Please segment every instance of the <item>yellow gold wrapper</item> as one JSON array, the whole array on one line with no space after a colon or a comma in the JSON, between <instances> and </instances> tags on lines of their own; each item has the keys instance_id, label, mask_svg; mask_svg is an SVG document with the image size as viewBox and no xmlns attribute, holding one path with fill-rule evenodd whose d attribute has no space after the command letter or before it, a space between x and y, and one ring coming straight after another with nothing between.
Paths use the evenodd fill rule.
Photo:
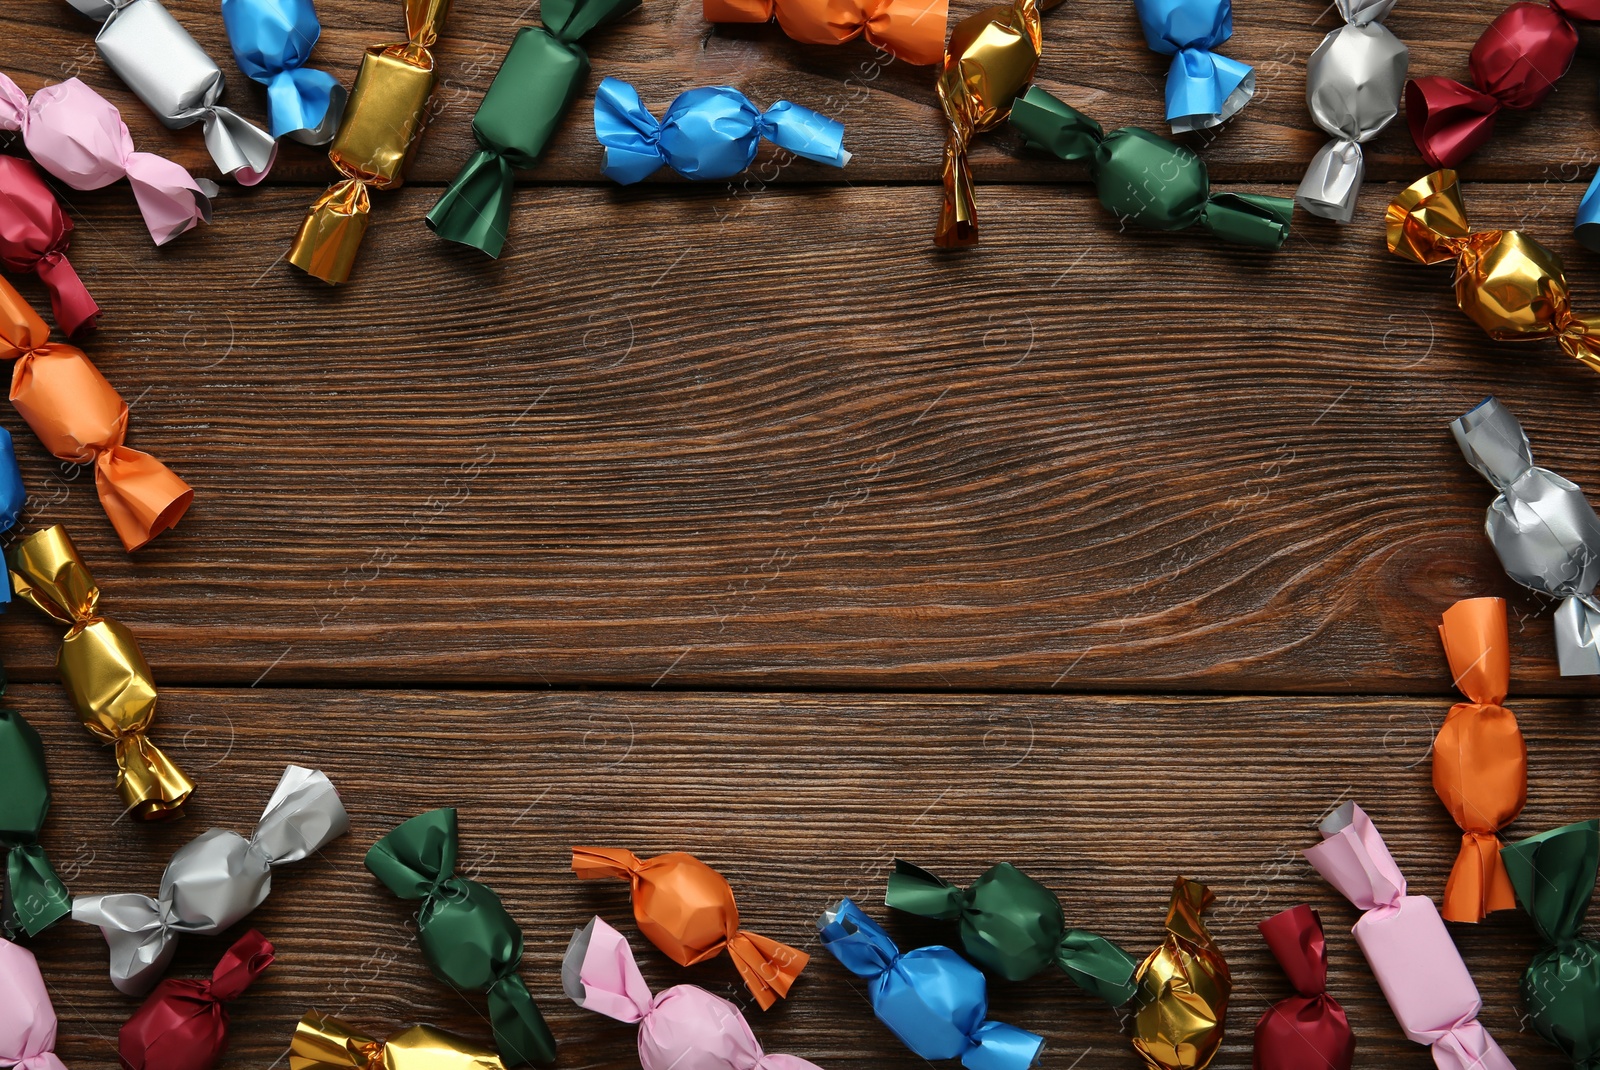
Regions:
<instances>
[{"instance_id":1,"label":"yellow gold wrapper","mask_svg":"<svg viewBox=\"0 0 1600 1070\"><path fill-rule=\"evenodd\" d=\"M495 1053L446 1032L425 1026L412 1026L382 1042L361 1034L345 1021L312 1010L298 1023L291 1042L289 1070L504 1070L503 1063Z\"/></svg>"},{"instance_id":2,"label":"yellow gold wrapper","mask_svg":"<svg viewBox=\"0 0 1600 1070\"><path fill-rule=\"evenodd\" d=\"M9 572L17 595L69 628L58 655L58 667L66 692L83 724L95 737L114 745L118 771L117 789L125 807L138 820L159 820L179 816L195 785L145 736L155 716L157 694L152 674L132 634L120 624L98 614L100 591L64 529L58 525L30 535L13 549Z\"/></svg>"},{"instance_id":3,"label":"yellow gold wrapper","mask_svg":"<svg viewBox=\"0 0 1600 1070\"><path fill-rule=\"evenodd\" d=\"M326 282L341 283L348 279L370 219L370 203L366 185L358 179L347 179L332 186L313 204L291 248L288 258L291 264Z\"/></svg>"},{"instance_id":4,"label":"yellow gold wrapper","mask_svg":"<svg viewBox=\"0 0 1600 1070\"><path fill-rule=\"evenodd\" d=\"M1166 924L1168 936L1138 967L1135 978L1133 1045L1151 1070L1202 1070L1213 1060L1221 1044L1231 985L1230 971L1200 917L1214 897L1205 885L1179 877L1175 883Z\"/></svg>"}]
</instances>

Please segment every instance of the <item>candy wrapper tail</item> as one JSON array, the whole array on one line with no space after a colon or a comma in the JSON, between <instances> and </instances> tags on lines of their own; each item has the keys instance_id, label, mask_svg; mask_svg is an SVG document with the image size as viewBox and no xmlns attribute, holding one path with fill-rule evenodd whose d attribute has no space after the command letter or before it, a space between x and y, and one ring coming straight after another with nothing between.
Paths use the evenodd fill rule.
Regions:
<instances>
[{"instance_id":1,"label":"candy wrapper tail","mask_svg":"<svg viewBox=\"0 0 1600 1070\"><path fill-rule=\"evenodd\" d=\"M221 0L221 14L236 63L248 78L267 87L268 126L273 138L285 138L316 147L330 142L338 127L349 94L331 74L305 66L322 32L311 0Z\"/></svg>"}]
</instances>

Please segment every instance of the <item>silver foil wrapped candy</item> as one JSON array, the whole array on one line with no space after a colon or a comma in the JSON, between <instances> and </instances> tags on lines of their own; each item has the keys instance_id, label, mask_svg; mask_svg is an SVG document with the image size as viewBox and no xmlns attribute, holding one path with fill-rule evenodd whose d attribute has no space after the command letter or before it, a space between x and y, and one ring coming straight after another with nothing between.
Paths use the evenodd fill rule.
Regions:
<instances>
[{"instance_id":1,"label":"silver foil wrapped candy","mask_svg":"<svg viewBox=\"0 0 1600 1070\"><path fill-rule=\"evenodd\" d=\"M1500 492L1487 511L1485 531L1509 577L1522 585L1563 600L1554 617L1559 670L1563 676L1600 675L1600 604L1593 594L1600 577L1600 519L1579 487L1553 472L1534 466L1529 442L1517 419L1492 396L1449 425L1456 441L1469 463Z\"/></svg>"},{"instance_id":2,"label":"silver foil wrapped candy","mask_svg":"<svg viewBox=\"0 0 1600 1070\"><path fill-rule=\"evenodd\" d=\"M96 37L97 50L110 69L170 128L179 129L201 122L207 148L220 170L243 185L256 185L266 176L276 158L277 144L270 134L218 103L226 87L222 71L186 29L156 0L67 0L77 11L103 24Z\"/></svg>"},{"instance_id":3,"label":"silver foil wrapped candy","mask_svg":"<svg viewBox=\"0 0 1600 1070\"><path fill-rule=\"evenodd\" d=\"M1351 222L1364 174L1363 143L1373 138L1397 116L1408 67L1408 49L1379 21L1386 17L1396 0L1338 0L1337 6L1347 24L1327 34L1307 63L1307 106L1316 123L1334 138L1317 151L1295 195L1295 200L1309 213L1343 223Z\"/></svg>"},{"instance_id":4,"label":"silver foil wrapped candy","mask_svg":"<svg viewBox=\"0 0 1600 1070\"><path fill-rule=\"evenodd\" d=\"M208 935L221 932L251 913L270 894L273 867L302 860L348 830L349 818L334 787L322 772L288 765L251 839L220 829L210 829L179 849L166 867L156 899L133 893L78 897L73 901L72 918L100 927L109 946L111 983L124 994L143 995L153 987L173 957L178 934Z\"/></svg>"}]
</instances>

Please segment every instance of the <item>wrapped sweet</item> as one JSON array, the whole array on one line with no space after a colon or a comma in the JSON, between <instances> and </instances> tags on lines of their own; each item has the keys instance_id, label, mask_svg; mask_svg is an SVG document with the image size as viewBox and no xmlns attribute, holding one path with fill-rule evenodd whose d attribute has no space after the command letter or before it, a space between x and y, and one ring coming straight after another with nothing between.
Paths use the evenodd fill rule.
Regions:
<instances>
[{"instance_id":1,"label":"wrapped sweet","mask_svg":"<svg viewBox=\"0 0 1600 1070\"><path fill-rule=\"evenodd\" d=\"M382 1041L362 1034L346 1021L312 1010L299 1021L291 1041L288 1064L290 1070L504 1070L504 1065L494 1052L455 1035L427 1026L411 1026Z\"/></svg>"},{"instance_id":2,"label":"wrapped sweet","mask_svg":"<svg viewBox=\"0 0 1600 1070\"><path fill-rule=\"evenodd\" d=\"M1233 35L1231 0L1133 0L1147 44L1153 51L1173 57L1165 87L1166 117L1174 134L1215 127L1239 111L1252 98L1257 84L1252 66L1216 54L1213 50Z\"/></svg>"},{"instance_id":3,"label":"wrapped sweet","mask_svg":"<svg viewBox=\"0 0 1600 1070\"><path fill-rule=\"evenodd\" d=\"M1312 1066L1338 1070L1351 1070L1356 1040L1343 1007L1326 991L1327 949L1319 914L1309 906L1301 903L1260 922L1259 929L1296 993L1273 1004L1260 1018L1255 1029L1253 1070L1300 1070Z\"/></svg>"},{"instance_id":4,"label":"wrapped sweet","mask_svg":"<svg viewBox=\"0 0 1600 1070\"><path fill-rule=\"evenodd\" d=\"M1580 488L1550 470L1534 466L1530 445L1517 419L1492 396L1451 423L1451 431L1467 462L1489 481L1498 493L1486 512L1485 531L1503 567L1514 581L1542 594L1563 600L1554 617L1555 641L1562 676L1600 675L1600 605L1593 594L1600 577L1600 520Z\"/></svg>"},{"instance_id":5,"label":"wrapped sweet","mask_svg":"<svg viewBox=\"0 0 1600 1070\"><path fill-rule=\"evenodd\" d=\"M497 1048L506 1066L555 1061L555 1041L518 972L523 954L523 935L495 892L482 884L455 874L459 834L455 808L441 808L411 818L377 841L365 856L365 865L395 894L404 899L421 901L417 915L418 937L425 960L436 978L460 990L485 991Z\"/></svg>"},{"instance_id":6,"label":"wrapped sweet","mask_svg":"<svg viewBox=\"0 0 1600 1070\"><path fill-rule=\"evenodd\" d=\"M137 551L180 520L193 500L193 489L153 457L125 446L130 408L82 351L70 345L49 342L49 327L6 280L0 278L0 360L14 360L10 400L50 453L65 462L94 465L96 488L103 508L127 551Z\"/></svg>"},{"instance_id":7,"label":"wrapped sweet","mask_svg":"<svg viewBox=\"0 0 1600 1070\"><path fill-rule=\"evenodd\" d=\"M229 1014L226 1004L236 1000L274 960L274 947L260 932L252 929L239 938L224 954L209 979L163 979L119 1031L119 1054L124 1070L212 1070L227 1052Z\"/></svg>"},{"instance_id":8,"label":"wrapped sweet","mask_svg":"<svg viewBox=\"0 0 1600 1070\"><path fill-rule=\"evenodd\" d=\"M1287 198L1255 194L1211 193L1206 165L1194 151L1142 128L1124 127L1106 134L1100 124L1036 85L1014 102L1010 120L1030 147L1050 153L1063 162L1087 162L1101 204L1119 219L1155 230L1175 231L1197 226L1231 242L1268 249L1279 249L1288 238L1294 202ZM1160 182L1151 183L1149 175L1162 175Z\"/></svg>"},{"instance_id":9,"label":"wrapped sweet","mask_svg":"<svg viewBox=\"0 0 1600 1070\"><path fill-rule=\"evenodd\" d=\"M1078 986L1117 1007L1133 996L1136 961L1113 942L1086 930L1067 929L1063 910L1057 895L1007 862L996 865L977 878L965 891L912 864L896 858L885 896L885 906L923 917L959 921L962 953L990 972L1011 981L1027 980L1054 965L1062 969Z\"/></svg>"},{"instance_id":10,"label":"wrapped sweet","mask_svg":"<svg viewBox=\"0 0 1600 1070\"><path fill-rule=\"evenodd\" d=\"M38 840L51 800L44 750L36 729L16 711L2 704L7 679L0 666L0 780L6 784L6 791L0 795L0 855L4 860L4 870L0 874L0 932L9 941L23 934L34 936L70 913L70 895L54 870Z\"/></svg>"},{"instance_id":11,"label":"wrapped sweet","mask_svg":"<svg viewBox=\"0 0 1600 1070\"><path fill-rule=\"evenodd\" d=\"M837 45L862 37L871 45L915 66L937 64L941 60L948 17L948 0L892 0L883 3L872 0L703 0L703 18L713 23L766 23L775 18L786 36L806 44Z\"/></svg>"},{"instance_id":12,"label":"wrapped sweet","mask_svg":"<svg viewBox=\"0 0 1600 1070\"><path fill-rule=\"evenodd\" d=\"M1227 1006L1231 992L1231 975L1226 962L1200 917L1214 897L1206 885L1180 877L1175 881L1165 925L1168 935L1138 966L1135 976L1133 1047L1151 1070L1203 1070L1216 1055L1224 1035Z\"/></svg>"},{"instance_id":13,"label":"wrapped sweet","mask_svg":"<svg viewBox=\"0 0 1600 1070\"><path fill-rule=\"evenodd\" d=\"M213 827L176 851L165 870L156 899L133 893L77 897L72 904L73 920L99 926L109 945L111 981L119 991L133 996L148 993L171 962L179 934L214 935L232 926L254 911L271 893L274 868L304 860L349 829L349 818L330 780L320 772L293 765L287 766L250 839Z\"/></svg>"},{"instance_id":14,"label":"wrapped sweet","mask_svg":"<svg viewBox=\"0 0 1600 1070\"><path fill-rule=\"evenodd\" d=\"M16 525L26 505L27 497L11 434L6 430L0 427L0 534L7 532ZM10 582L0 582L0 614L8 608L11 598Z\"/></svg>"},{"instance_id":15,"label":"wrapped sweet","mask_svg":"<svg viewBox=\"0 0 1600 1070\"><path fill-rule=\"evenodd\" d=\"M330 161L343 177L314 201L287 255L288 263L332 285L347 281L370 219L369 189L388 190L400 187L425 125L438 76L432 49L449 7L449 0L404 0L408 39L402 42L367 48L329 152Z\"/></svg>"},{"instance_id":16,"label":"wrapped sweet","mask_svg":"<svg viewBox=\"0 0 1600 1070\"><path fill-rule=\"evenodd\" d=\"M1600 820L1587 820L1537 835L1505 847L1502 852L1518 902L1532 919L1543 945L1525 971L1521 985L1522 997L1535 1030L1556 1047L1579 1068L1592 1067L1600 1063L1600 941L1581 935L1600 867Z\"/></svg>"},{"instance_id":17,"label":"wrapped sweet","mask_svg":"<svg viewBox=\"0 0 1600 1070\"><path fill-rule=\"evenodd\" d=\"M57 668L70 703L90 734L113 747L118 770L117 791L127 812L135 820L161 820L182 816L182 806L195 788L191 780L147 737L155 716L158 695L153 677L134 637L123 625L99 613L100 590L63 527L55 525L28 536L12 548L9 562L11 582L18 596L69 628L57 656Z\"/></svg>"},{"instance_id":18,"label":"wrapped sweet","mask_svg":"<svg viewBox=\"0 0 1600 1070\"><path fill-rule=\"evenodd\" d=\"M348 97L344 88L330 73L305 66L322 30L311 0L221 0L221 12L232 52L243 74L267 88L268 124L272 138L287 138L308 145L328 144L337 129Z\"/></svg>"},{"instance_id":19,"label":"wrapped sweet","mask_svg":"<svg viewBox=\"0 0 1600 1070\"><path fill-rule=\"evenodd\" d=\"M479 148L424 219L429 227L445 239L473 247L498 258L507 235L516 169L533 166L590 72L589 58L578 42L596 28L621 17L638 6L639 0L550 0L539 5L543 26L520 28L475 115L472 128Z\"/></svg>"},{"instance_id":20,"label":"wrapped sweet","mask_svg":"<svg viewBox=\"0 0 1600 1070\"><path fill-rule=\"evenodd\" d=\"M642 860L628 850L593 847L573 847L572 870L581 879L619 878L630 882L634 916L644 936L681 967L706 961L726 951L761 1008L768 1009L781 997L787 997L791 986L810 959L806 953L743 929L730 885L720 874L693 856L683 853L669 853Z\"/></svg>"},{"instance_id":21,"label":"wrapped sweet","mask_svg":"<svg viewBox=\"0 0 1600 1070\"><path fill-rule=\"evenodd\" d=\"M1527 748L1514 714L1502 705L1509 687L1509 640L1504 599L1485 597L1458 601L1444 613L1439 630L1454 682L1469 700L1452 706L1433 744L1432 778L1435 791L1463 832L1461 846L1446 885L1441 914L1447 921L1477 923L1490 912L1515 908L1515 897L1500 854L1499 830L1516 818L1527 800Z\"/></svg>"},{"instance_id":22,"label":"wrapped sweet","mask_svg":"<svg viewBox=\"0 0 1600 1070\"><path fill-rule=\"evenodd\" d=\"M602 173L622 185L640 182L665 165L689 180L725 179L744 171L754 161L763 138L804 159L843 168L852 156L842 146L844 129L840 123L801 106L781 100L763 112L739 91L727 86L712 86L689 90L676 97L659 121L644 107L635 89L627 83L607 76L597 89L594 107L594 124L597 138L606 151Z\"/></svg>"},{"instance_id":23,"label":"wrapped sweet","mask_svg":"<svg viewBox=\"0 0 1600 1070\"><path fill-rule=\"evenodd\" d=\"M638 968L630 946L620 933L596 916L585 928L575 931L562 965L563 990L578 1006L639 1027L637 1046L641 1070L818 1070L813 1063L791 1055L765 1055L738 1006L697 986L682 983L653 996Z\"/></svg>"},{"instance_id":24,"label":"wrapped sweet","mask_svg":"<svg viewBox=\"0 0 1600 1070\"><path fill-rule=\"evenodd\" d=\"M62 209L56 197L44 182L34 164L20 157L0 155L0 263L10 272L36 274L49 292L53 313L59 327L69 337L93 327L100 310L66 257L73 225Z\"/></svg>"},{"instance_id":25,"label":"wrapped sweet","mask_svg":"<svg viewBox=\"0 0 1600 1070\"><path fill-rule=\"evenodd\" d=\"M98 53L112 71L169 129L181 129L200 122L209 154L222 173L247 186L259 183L271 169L278 148L273 136L218 103L226 87L223 72L187 30L156 0L67 0L79 13L102 23L95 40Z\"/></svg>"},{"instance_id":26,"label":"wrapped sweet","mask_svg":"<svg viewBox=\"0 0 1600 1070\"><path fill-rule=\"evenodd\" d=\"M76 77L44 88L30 98L8 77L0 73L0 131L20 131L24 145L36 164L74 190L95 190L127 178L153 242L160 246L210 218L210 197L217 193L210 181L196 180L181 166L156 154L136 152L130 135L116 107Z\"/></svg>"},{"instance_id":27,"label":"wrapped sweet","mask_svg":"<svg viewBox=\"0 0 1600 1070\"><path fill-rule=\"evenodd\" d=\"M1036 1063L1044 1038L1011 1025L988 1020L986 982L983 974L950 948L938 945L919 948L902 954L892 939L847 897L820 917L817 928L823 945L847 970L867 981L867 995L877 1017L914 1053L925 1060L959 1059L968 1070L1025 1070Z\"/></svg>"},{"instance_id":28,"label":"wrapped sweet","mask_svg":"<svg viewBox=\"0 0 1600 1070\"><path fill-rule=\"evenodd\" d=\"M1487 26L1468 55L1472 87L1446 77L1430 76L1408 81L1405 91L1407 120L1417 148L1432 167L1454 168L1490 138L1501 110L1530 110L1543 102L1570 67L1579 42L1577 23L1600 21L1600 0L1550 0L1546 3L1514 2Z\"/></svg>"},{"instance_id":29,"label":"wrapped sweet","mask_svg":"<svg viewBox=\"0 0 1600 1070\"><path fill-rule=\"evenodd\" d=\"M1346 24L1327 34L1307 62L1307 107L1318 126L1334 138L1315 154L1296 192L1295 201L1309 213L1343 223L1351 222L1364 175L1363 144L1375 137L1397 116L1409 61L1408 49L1382 24L1396 0L1336 0Z\"/></svg>"},{"instance_id":30,"label":"wrapped sweet","mask_svg":"<svg viewBox=\"0 0 1600 1070\"><path fill-rule=\"evenodd\" d=\"M57 1018L35 957L30 951L14 943L0 940L0 991L6 992L6 998L0 1001L0 1063L18 1070L66 1070L65 1064L54 1054L57 1037Z\"/></svg>"},{"instance_id":31,"label":"wrapped sweet","mask_svg":"<svg viewBox=\"0 0 1600 1070\"><path fill-rule=\"evenodd\" d=\"M1438 1070L1512 1070L1512 1064L1476 1016L1482 1004L1478 991L1432 900L1425 896L1406 894L1406 881L1369 817L1353 801L1340 806L1319 825L1325 841L1304 852L1311 865L1363 914L1351 930L1406 1037L1430 1048Z\"/></svg>"}]
</instances>

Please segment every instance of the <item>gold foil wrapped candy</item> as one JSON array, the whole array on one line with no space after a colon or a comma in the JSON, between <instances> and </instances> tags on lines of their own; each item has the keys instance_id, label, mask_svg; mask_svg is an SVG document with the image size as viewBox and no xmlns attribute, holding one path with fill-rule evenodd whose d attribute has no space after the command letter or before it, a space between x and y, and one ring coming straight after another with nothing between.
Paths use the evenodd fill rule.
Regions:
<instances>
[{"instance_id":1,"label":"gold foil wrapped candy","mask_svg":"<svg viewBox=\"0 0 1600 1070\"><path fill-rule=\"evenodd\" d=\"M1206 885L1179 877L1175 882L1166 923L1167 937L1139 966L1135 975L1133 1046L1151 1070L1202 1070L1212 1061L1221 1045L1231 985L1230 970L1200 917L1214 897Z\"/></svg>"},{"instance_id":2,"label":"gold foil wrapped candy","mask_svg":"<svg viewBox=\"0 0 1600 1070\"><path fill-rule=\"evenodd\" d=\"M289 263L328 283L346 282L370 219L369 187L384 190L398 188L423 129L437 77L432 47L448 10L450 0L405 0L408 41L367 48L337 133L329 149L330 160L344 178L327 189L312 206L288 254Z\"/></svg>"},{"instance_id":3,"label":"gold foil wrapped candy","mask_svg":"<svg viewBox=\"0 0 1600 1070\"><path fill-rule=\"evenodd\" d=\"M114 745L118 770L117 789L131 816L139 820L158 820L181 816L181 808L195 786L146 735L156 712L157 692L151 672L133 635L122 625L98 614L100 591L64 529L58 525L40 531L19 542L11 554L10 573L16 594L69 628L56 660L64 687L81 721L93 736Z\"/></svg>"},{"instance_id":4,"label":"gold foil wrapped candy","mask_svg":"<svg viewBox=\"0 0 1600 1070\"><path fill-rule=\"evenodd\" d=\"M441 1030L419 1025L409 1027L381 1041L359 1033L354 1027L338 1018L311 1010L297 1024L291 1043L288 1062L290 1070L504 1070L503 1063L493 1051Z\"/></svg>"}]
</instances>

